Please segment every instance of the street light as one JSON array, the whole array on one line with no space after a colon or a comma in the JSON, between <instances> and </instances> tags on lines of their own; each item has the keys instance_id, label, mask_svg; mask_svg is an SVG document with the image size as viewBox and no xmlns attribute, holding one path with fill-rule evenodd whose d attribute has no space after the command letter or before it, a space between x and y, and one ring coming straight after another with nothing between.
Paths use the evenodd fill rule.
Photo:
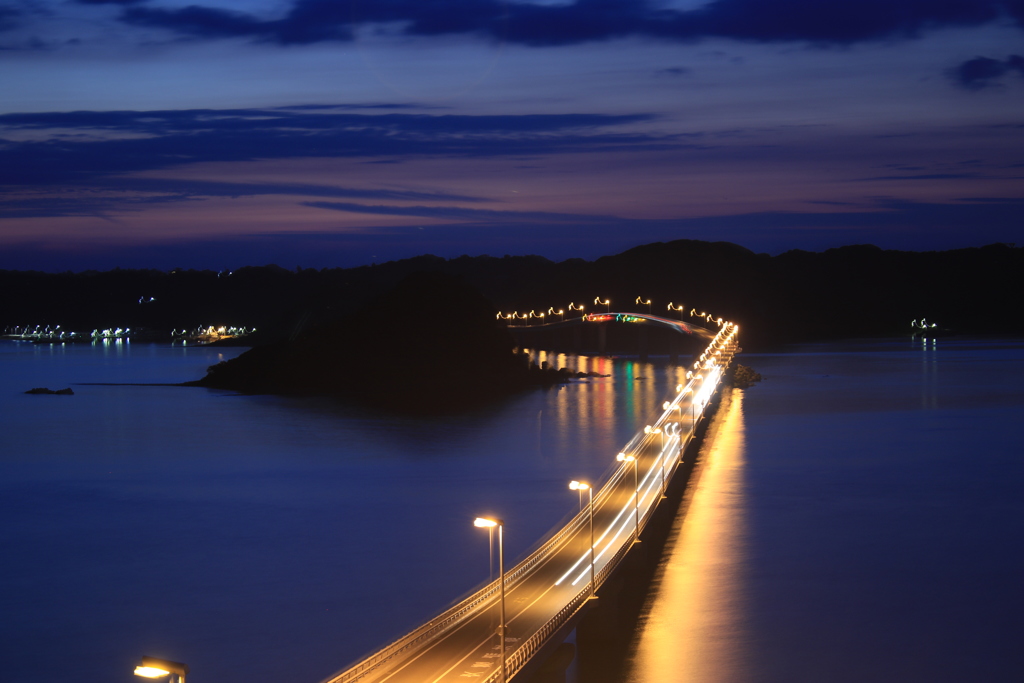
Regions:
<instances>
[{"instance_id":1,"label":"street light","mask_svg":"<svg viewBox=\"0 0 1024 683\"><path fill-rule=\"evenodd\" d=\"M185 683L185 677L189 672L189 667L182 663L147 656L143 656L139 665L135 666L134 675L149 678L159 678L173 674L177 676L177 683Z\"/></svg>"},{"instance_id":2,"label":"street light","mask_svg":"<svg viewBox=\"0 0 1024 683\"><path fill-rule=\"evenodd\" d=\"M610 312L610 299L601 300L600 297L596 297L594 301L595 305L606 305L606 313Z\"/></svg>"},{"instance_id":3,"label":"street light","mask_svg":"<svg viewBox=\"0 0 1024 683\"><path fill-rule=\"evenodd\" d=\"M498 530L499 560L500 619L498 633L500 642L501 682L505 683L507 679L505 648L506 626L505 597L505 588L503 554L503 520L477 517L474 521L474 526L493 530L496 526Z\"/></svg>"},{"instance_id":4,"label":"street light","mask_svg":"<svg viewBox=\"0 0 1024 683\"><path fill-rule=\"evenodd\" d=\"M634 497L635 519L635 526L634 541L639 543L639 513L638 509L639 501L638 468L638 460L634 455L621 452L616 455L617 462L629 462L633 463L634 475Z\"/></svg>"},{"instance_id":5,"label":"street light","mask_svg":"<svg viewBox=\"0 0 1024 683\"><path fill-rule=\"evenodd\" d=\"M650 316L652 311L651 309L652 303L651 299L644 300L639 295L636 299L636 303L642 305L646 305L648 308L648 312Z\"/></svg>"},{"instance_id":6,"label":"street light","mask_svg":"<svg viewBox=\"0 0 1024 683\"><path fill-rule=\"evenodd\" d=\"M667 310L672 311L678 312L681 321L682 321L685 308L683 304L678 305L674 305L671 301L668 305Z\"/></svg>"},{"instance_id":7,"label":"street light","mask_svg":"<svg viewBox=\"0 0 1024 683\"><path fill-rule=\"evenodd\" d=\"M595 597L595 569L594 526L593 491L589 484L574 480L569 483L569 489L581 491L585 490L588 492L589 510L590 544L591 564L590 562L591 588L591 597Z\"/></svg>"}]
</instances>

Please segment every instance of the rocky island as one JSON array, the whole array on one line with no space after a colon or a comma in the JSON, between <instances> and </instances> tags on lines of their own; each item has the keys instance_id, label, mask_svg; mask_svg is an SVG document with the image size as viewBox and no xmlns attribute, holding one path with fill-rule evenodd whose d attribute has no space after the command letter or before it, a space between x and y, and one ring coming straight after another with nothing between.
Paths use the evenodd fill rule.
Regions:
<instances>
[{"instance_id":1,"label":"rocky island","mask_svg":"<svg viewBox=\"0 0 1024 683\"><path fill-rule=\"evenodd\" d=\"M513 338L496 317L497 310L483 295L460 279L440 273L416 273L404 279L399 285L351 314L299 334L292 339L252 349L236 358L210 367L205 377L188 385L236 390L241 392L334 397L380 409L406 413L438 413L453 412L492 402L530 387L547 386L568 380L569 372L538 368L516 350Z\"/></svg>"}]
</instances>

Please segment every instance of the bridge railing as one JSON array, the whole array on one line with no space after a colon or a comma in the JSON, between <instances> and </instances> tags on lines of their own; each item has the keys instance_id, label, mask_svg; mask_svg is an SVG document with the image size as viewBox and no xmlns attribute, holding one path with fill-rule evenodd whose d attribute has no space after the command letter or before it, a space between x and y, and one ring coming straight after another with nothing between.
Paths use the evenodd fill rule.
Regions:
<instances>
[{"instance_id":1,"label":"bridge railing","mask_svg":"<svg viewBox=\"0 0 1024 683\"><path fill-rule=\"evenodd\" d=\"M694 410L694 424L703 413L737 351L736 336L739 328L726 322L687 374L687 384L676 386L676 396L669 402L650 430L638 432L626 445L623 452L638 451L658 436L656 430L665 428L666 424L677 421L679 403L689 394L694 407L699 406L699 416ZM439 635L462 621L482 605L496 599L499 591L499 581L495 580L406 635L333 677L323 683L352 683L406 651ZM509 677L514 675L544 646L549 638L563 628L586 603L592 592L588 586L578 592L550 619L528 638L507 654L506 666ZM561 528L556 530L528 556L505 573L505 587L507 591L527 577L532 569L558 550L590 522L587 509L583 509ZM694 436L692 428L685 436L677 433L678 443L667 445L660 458L673 459L670 468L661 462L666 482L675 473L680 462L679 455ZM622 542L594 577L595 588L599 589L625 556L631 546L631 542ZM628 467L626 462L612 471L594 494L595 507L614 492L615 487L626 474ZM637 521L637 534L641 533L657 509L657 503L651 503ZM482 680L489 683L498 679L500 670Z\"/></svg>"}]
</instances>

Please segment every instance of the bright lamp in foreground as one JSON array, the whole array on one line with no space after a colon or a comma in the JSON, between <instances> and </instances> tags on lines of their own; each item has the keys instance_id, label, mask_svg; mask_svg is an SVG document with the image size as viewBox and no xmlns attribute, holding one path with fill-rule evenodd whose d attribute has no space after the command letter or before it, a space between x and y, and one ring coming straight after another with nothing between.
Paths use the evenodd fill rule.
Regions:
<instances>
[{"instance_id":1,"label":"bright lamp in foreground","mask_svg":"<svg viewBox=\"0 0 1024 683\"><path fill-rule=\"evenodd\" d=\"M182 663L151 657L143 656L139 665L135 666L134 675L147 678L159 678L173 674L177 676L178 683L185 683L185 677L189 670L188 666Z\"/></svg>"}]
</instances>

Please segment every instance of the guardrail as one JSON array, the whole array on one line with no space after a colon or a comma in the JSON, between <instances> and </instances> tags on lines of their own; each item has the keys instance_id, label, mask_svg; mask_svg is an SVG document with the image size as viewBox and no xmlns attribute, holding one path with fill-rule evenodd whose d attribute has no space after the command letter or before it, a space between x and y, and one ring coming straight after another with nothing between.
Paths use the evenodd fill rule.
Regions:
<instances>
[{"instance_id":1,"label":"guardrail","mask_svg":"<svg viewBox=\"0 0 1024 683\"><path fill-rule=\"evenodd\" d=\"M683 398L690 394L693 416L691 430L685 435L675 431L670 438L679 442L664 449L661 456L662 486L674 475L680 462L679 455L694 436L697 420L701 417L737 350L736 338L739 328L731 323L724 323L709 345L687 372L687 383L676 387L674 400L665 402L662 413L653 425L633 436L623 450L624 454L641 449L665 430L667 424L680 424L676 419ZM498 598L499 581L495 580L413 631L322 683L353 683L404 652L441 634L458 624L480 606ZM548 639L574 618L586 603L592 591L588 584L540 628L506 655L507 675L512 678L545 645ZM530 571L555 552L585 525L589 523L588 512L586 507L561 528L556 530L527 557L505 573L505 589L510 589L529 575ZM595 588L600 588L629 550L631 543L624 540L594 578ZM612 493L615 486L626 473L629 464L625 462L615 469L595 492L594 499L595 506ZM646 508L643 515L638 517L636 534L641 533L659 506L655 503ZM482 682L491 683L500 679L500 671L495 671ZM666 460L673 461L666 471Z\"/></svg>"}]
</instances>

